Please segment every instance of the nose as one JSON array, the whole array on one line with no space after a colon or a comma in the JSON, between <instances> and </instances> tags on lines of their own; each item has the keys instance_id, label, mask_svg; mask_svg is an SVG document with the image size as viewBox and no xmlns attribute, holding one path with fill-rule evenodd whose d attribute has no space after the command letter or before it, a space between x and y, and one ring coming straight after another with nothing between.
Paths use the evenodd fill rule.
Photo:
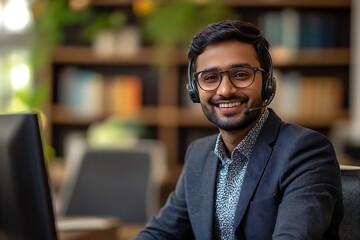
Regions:
<instances>
[{"instance_id":1,"label":"nose","mask_svg":"<svg viewBox=\"0 0 360 240\"><path fill-rule=\"evenodd\" d=\"M229 78L229 74L223 73L221 74L222 78L222 79L218 88L217 89L217 94L220 95L224 96L228 95L232 95L232 94L236 93L237 89L237 87L235 87Z\"/></svg>"}]
</instances>

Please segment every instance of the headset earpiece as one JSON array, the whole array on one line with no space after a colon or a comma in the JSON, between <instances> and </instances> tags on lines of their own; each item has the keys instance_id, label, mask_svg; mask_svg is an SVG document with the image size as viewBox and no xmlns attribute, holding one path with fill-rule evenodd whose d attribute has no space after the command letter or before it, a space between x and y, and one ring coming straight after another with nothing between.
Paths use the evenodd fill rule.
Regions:
<instances>
[{"instance_id":1,"label":"headset earpiece","mask_svg":"<svg viewBox=\"0 0 360 240\"><path fill-rule=\"evenodd\" d=\"M192 101L192 102L196 103L200 103L199 95L197 85L197 81L192 75L192 71L194 59L191 59L188 64L188 82L186 85L187 90Z\"/></svg>"},{"instance_id":2,"label":"headset earpiece","mask_svg":"<svg viewBox=\"0 0 360 240\"><path fill-rule=\"evenodd\" d=\"M266 105L269 105L271 101L272 101L275 96L276 88L276 81L275 77L269 77L266 81L264 88L264 96Z\"/></svg>"},{"instance_id":3,"label":"headset earpiece","mask_svg":"<svg viewBox=\"0 0 360 240\"><path fill-rule=\"evenodd\" d=\"M273 72L269 73L267 78L264 84L263 93L263 94L265 101L266 105L269 105L270 103L273 99L275 95L276 91L276 81L275 77L273 77L272 73Z\"/></svg>"},{"instance_id":4,"label":"headset earpiece","mask_svg":"<svg viewBox=\"0 0 360 240\"><path fill-rule=\"evenodd\" d=\"M274 76L273 75L273 65L271 56L268 50L268 49L261 45L260 47L263 48L266 52L268 56L269 66L268 74L266 74L266 77L263 86L263 94L266 106L269 105L275 96L276 90L276 80Z\"/></svg>"},{"instance_id":5,"label":"headset earpiece","mask_svg":"<svg viewBox=\"0 0 360 240\"><path fill-rule=\"evenodd\" d=\"M197 88L196 87L196 80L194 79L186 85L187 90L192 101L192 102L196 103L200 103L200 101Z\"/></svg>"}]
</instances>

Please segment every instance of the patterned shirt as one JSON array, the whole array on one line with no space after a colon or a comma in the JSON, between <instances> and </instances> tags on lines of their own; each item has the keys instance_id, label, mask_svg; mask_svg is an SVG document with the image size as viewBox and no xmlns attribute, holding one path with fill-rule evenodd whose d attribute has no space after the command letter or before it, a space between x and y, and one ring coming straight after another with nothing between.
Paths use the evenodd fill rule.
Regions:
<instances>
[{"instance_id":1,"label":"patterned shirt","mask_svg":"<svg viewBox=\"0 0 360 240\"><path fill-rule=\"evenodd\" d=\"M234 222L235 212L240 194L245 174L251 153L261 129L269 116L269 110L265 108L265 111L259 120L243 139L236 147L229 158L226 152L226 148L220 133L218 136L214 152L220 158L217 179L217 188L215 205L215 239L224 239L228 240L235 239L234 230L233 226Z\"/></svg>"}]
</instances>

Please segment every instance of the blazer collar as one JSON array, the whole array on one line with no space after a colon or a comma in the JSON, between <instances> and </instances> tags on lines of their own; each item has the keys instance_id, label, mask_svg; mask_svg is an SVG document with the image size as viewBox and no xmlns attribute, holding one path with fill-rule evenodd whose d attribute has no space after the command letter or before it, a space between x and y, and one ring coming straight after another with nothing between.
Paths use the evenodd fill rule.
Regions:
<instances>
[{"instance_id":1,"label":"blazer collar","mask_svg":"<svg viewBox=\"0 0 360 240\"><path fill-rule=\"evenodd\" d=\"M259 135L250 158L246 172L242 188L237 207L235 215L235 219L234 224L235 228L238 227L242 219L252 197L255 191L265 169L270 157L272 150L272 144L276 139L281 125L281 121L279 117L270 109L270 114Z\"/></svg>"}]
</instances>

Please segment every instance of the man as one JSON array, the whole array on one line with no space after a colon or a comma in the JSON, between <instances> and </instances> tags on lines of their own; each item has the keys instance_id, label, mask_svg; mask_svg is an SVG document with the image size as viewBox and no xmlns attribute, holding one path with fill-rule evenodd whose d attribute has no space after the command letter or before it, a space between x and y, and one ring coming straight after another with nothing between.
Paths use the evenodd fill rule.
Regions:
<instances>
[{"instance_id":1,"label":"man","mask_svg":"<svg viewBox=\"0 0 360 240\"><path fill-rule=\"evenodd\" d=\"M274 111L267 107L275 95L276 86L268 43L257 27L249 23L229 20L212 24L195 35L189 48L189 77L188 90L193 102L199 102L206 117L218 127L220 134L197 140L190 145L187 151L183 171L175 189L162 209L134 239L274 239L339 239L339 225L343 212L339 166L332 145L326 137L314 131L281 121Z\"/></svg>"}]
</instances>

